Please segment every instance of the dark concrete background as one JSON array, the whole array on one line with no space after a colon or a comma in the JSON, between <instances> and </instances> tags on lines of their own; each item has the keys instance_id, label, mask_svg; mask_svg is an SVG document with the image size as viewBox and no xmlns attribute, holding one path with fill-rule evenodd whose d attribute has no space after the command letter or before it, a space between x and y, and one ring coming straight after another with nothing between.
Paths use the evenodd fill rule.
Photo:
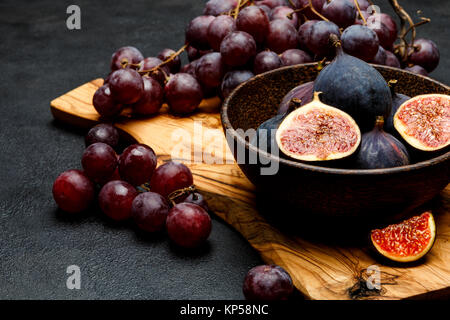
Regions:
<instances>
[{"instance_id":1,"label":"dark concrete background","mask_svg":"<svg viewBox=\"0 0 450 320\"><path fill-rule=\"evenodd\" d=\"M1 139L0 166L0 298L9 299L242 299L241 284L247 270L262 262L257 254L239 234L218 219L214 218L213 230L207 247L189 255L172 247L164 236L150 239L136 233L131 227L114 225L104 219L96 209L77 220L68 220L57 211L51 195L52 183L59 173L68 169L80 167L80 156L84 148L82 132L54 122L49 110L49 101L83 83L107 74L111 53L122 45L135 45L147 56L156 55L163 47L179 48L184 42L184 27L192 18L201 13L204 1L195 0L71 1L33 1L2 0L0 4L0 135ZM441 64L431 77L450 84L448 22L450 18L450 1L401 1L409 12L421 9L425 16L432 18L432 23L419 29L419 35L431 38L438 43L441 53ZM82 14L82 30L72 32L66 28L66 8L71 4L80 5ZM71 291L66 288L66 268L73 264L80 266L82 274L82 289ZM385 12L388 7L387 1L377 1Z\"/></svg>"}]
</instances>

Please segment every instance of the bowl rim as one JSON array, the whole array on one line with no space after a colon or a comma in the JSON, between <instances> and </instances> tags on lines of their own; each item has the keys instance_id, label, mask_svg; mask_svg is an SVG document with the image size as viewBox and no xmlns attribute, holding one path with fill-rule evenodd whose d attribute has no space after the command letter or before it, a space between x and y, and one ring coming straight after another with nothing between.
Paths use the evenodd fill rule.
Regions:
<instances>
[{"instance_id":1,"label":"bowl rim","mask_svg":"<svg viewBox=\"0 0 450 320\"><path fill-rule=\"evenodd\" d=\"M450 159L450 151L431 159L408 165L390 168L374 169L347 169L324 167L287 159L279 157L258 148L254 146L247 141L240 135L236 131L232 125L228 116L228 109L230 102L239 91L243 87L268 75L276 73L280 73L286 70L295 68L310 67L318 64L317 62L283 67L257 75L236 87L225 100L222 105L220 112L222 125L225 132L229 132L234 140L239 142L245 146L245 148L262 155L271 160L277 161L286 165L302 169L313 172L317 172L331 174L358 175L381 175L408 172L419 170L423 168L428 167L442 163ZM393 67L371 64L378 69L384 69L411 74L416 77L432 82L437 85L450 90L450 87L431 78Z\"/></svg>"}]
</instances>

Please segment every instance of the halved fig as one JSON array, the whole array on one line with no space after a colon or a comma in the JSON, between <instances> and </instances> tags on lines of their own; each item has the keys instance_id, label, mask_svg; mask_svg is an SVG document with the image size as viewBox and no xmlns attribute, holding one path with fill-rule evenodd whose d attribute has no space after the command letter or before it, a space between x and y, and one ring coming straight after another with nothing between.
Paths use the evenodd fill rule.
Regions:
<instances>
[{"instance_id":1,"label":"halved fig","mask_svg":"<svg viewBox=\"0 0 450 320\"><path fill-rule=\"evenodd\" d=\"M394 126L406 142L417 149L424 151L434 151L442 149L446 147L450 144L450 96L441 94L428 94L417 96L406 101L400 106L394 116Z\"/></svg>"},{"instance_id":2,"label":"halved fig","mask_svg":"<svg viewBox=\"0 0 450 320\"><path fill-rule=\"evenodd\" d=\"M344 158L354 153L360 144L361 138L361 133L359 127L350 115L336 108L325 104L320 101L319 96L320 92L314 92L314 99L309 103L293 111L283 120L278 129L276 135L276 139L279 149L288 156L295 159L305 161L319 161L334 160Z\"/></svg>"},{"instance_id":3,"label":"halved fig","mask_svg":"<svg viewBox=\"0 0 450 320\"><path fill-rule=\"evenodd\" d=\"M391 260L399 262L410 262L415 261L421 258L430 251L434 243L436 235L436 229L434 219L432 213L427 211L419 216L415 216L398 224L394 224L382 229L371 230L371 241L375 249L383 256Z\"/></svg>"}]
</instances>

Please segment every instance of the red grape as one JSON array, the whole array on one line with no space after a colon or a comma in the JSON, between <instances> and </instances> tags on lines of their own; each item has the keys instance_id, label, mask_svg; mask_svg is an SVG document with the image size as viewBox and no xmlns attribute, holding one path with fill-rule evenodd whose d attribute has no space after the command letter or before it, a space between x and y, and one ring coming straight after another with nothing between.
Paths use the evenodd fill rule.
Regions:
<instances>
[{"instance_id":1,"label":"red grape","mask_svg":"<svg viewBox=\"0 0 450 320\"><path fill-rule=\"evenodd\" d=\"M371 62L377 64L381 65L385 65L386 64L386 60L387 56L386 51L381 45L380 47L379 45L378 50L375 56Z\"/></svg>"},{"instance_id":2,"label":"red grape","mask_svg":"<svg viewBox=\"0 0 450 320\"><path fill-rule=\"evenodd\" d=\"M285 20L278 19L270 22L269 26L269 30L266 37L266 46L271 50L277 53L281 53L289 49L297 48L298 42L297 31L293 25L289 22Z\"/></svg>"},{"instance_id":3,"label":"red grape","mask_svg":"<svg viewBox=\"0 0 450 320\"><path fill-rule=\"evenodd\" d=\"M215 18L210 24L208 28L207 35L208 42L211 47L214 51L220 51L220 45L223 39L230 33L236 30L236 25L235 20L230 16L226 15L222 15Z\"/></svg>"},{"instance_id":4,"label":"red grape","mask_svg":"<svg viewBox=\"0 0 450 320\"><path fill-rule=\"evenodd\" d=\"M271 8L266 5L261 4L257 4L259 5L255 5L264 11L268 18L269 17L270 17L272 10Z\"/></svg>"},{"instance_id":5,"label":"red grape","mask_svg":"<svg viewBox=\"0 0 450 320\"><path fill-rule=\"evenodd\" d=\"M102 211L109 217L114 220L120 221L125 220L131 217L131 212L132 204L134 199L138 194L135 188L127 182L118 180L114 180L109 182L102 187L99 194L99 204Z\"/></svg>"},{"instance_id":6,"label":"red grape","mask_svg":"<svg viewBox=\"0 0 450 320\"><path fill-rule=\"evenodd\" d=\"M346 28L354 23L357 11L356 7L353 0L332 0L324 3L321 13L327 18L342 28Z\"/></svg>"},{"instance_id":7,"label":"red grape","mask_svg":"<svg viewBox=\"0 0 450 320\"><path fill-rule=\"evenodd\" d=\"M282 62L280 58L275 52L269 51L262 51L256 55L254 62L254 74L258 74L262 73L279 68L282 66Z\"/></svg>"},{"instance_id":8,"label":"red grape","mask_svg":"<svg viewBox=\"0 0 450 320\"><path fill-rule=\"evenodd\" d=\"M209 25L216 17L210 15L201 16L197 17L191 21L186 30L186 40L189 44L198 49L209 49L209 45L207 37L207 32Z\"/></svg>"},{"instance_id":9,"label":"red grape","mask_svg":"<svg viewBox=\"0 0 450 320\"><path fill-rule=\"evenodd\" d=\"M414 42L414 49L410 49L408 56L409 62L413 64L419 65L425 69L429 73L431 72L438 66L440 58L440 53L438 48L436 44L432 40L426 39L416 39Z\"/></svg>"},{"instance_id":10,"label":"red grape","mask_svg":"<svg viewBox=\"0 0 450 320\"><path fill-rule=\"evenodd\" d=\"M294 8L299 9L303 8L309 5L310 1L311 0L291 0L294 5ZM318 12L320 13L324 4L327 0L312 0L312 4L314 9ZM308 19L316 19L319 17L309 8L305 9L300 12L305 15Z\"/></svg>"},{"instance_id":11,"label":"red grape","mask_svg":"<svg viewBox=\"0 0 450 320\"><path fill-rule=\"evenodd\" d=\"M200 58L205 54L213 52L213 50L212 49L204 50L199 50L191 46L189 46L186 48L186 52L188 56L189 61L191 62Z\"/></svg>"},{"instance_id":12,"label":"red grape","mask_svg":"<svg viewBox=\"0 0 450 320\"><path fill-rule=\"evenodd\" d=\"M326 21L320 21L312 25L309 38L307 40L307 45L309 50L317 55L321 57L328 56L334 56L335 52L335 46L331 43L330 38L330 34L335 34L339 39L340 35L339 27L332 22Z\"/></svg>"},{"instance_id":13,"label":"red grape","mask_svg":"<svg viewBox=\"0 0 450 320\"><path fill-rule=\"evenodd\" d=\"M279 6L285 6L286 4L286 0L260 0L255 2L256 5L265 5L272 9Z\"/></svg>"},{"instance_id":14,"label":"red grape","mask_svg":"<svg viewBox=\"0 0 450 320\"><path fill-rule=\"evenodd\" d=\"M211 223L211 219L207 212L201 207L192 203L179 203L172 208L169 212L166 222L167 231L170 238L174 243L182 247L189 248L198 247L206 241L210 234L212 226Z\"/></svg>"},{"instance_id":15,"label":"red grape","mask_svg":"<svg viewBox=\"0 0 450 320\"><path fill-rule=\"evenodd\" d=\"M149 182L155 170L157 163L157 158L152 148L144 144L134 144L126 148L120 156L119 161L119 172L122 179L135 186L141 185L146 182Z\"/></svg>"},{"instance_id":16,"label":"red grape","mask_svg":"<svg viewBox=\"0 0 450 320\"><path fill-rule=\"evenodd\" d=\"M371 5L369 1L365 0L357 0L359 7L363 13L364 12L368 9L368 7Z\"/></svg>"},{"instance_id":17,"label":"red grape","mask_svg":"<svg viewBox=\"0 0 450 320\"><path fill-rule=\"evenodd\" d=\"M165 197L167 197L173 192L193 185L193 177L191 172L189 168L183 164L178 162L170 161L158 167L155 171L150 182L150 186L152 191L160 194Z\"/></svg>"},{"instance_id":18,"label":"red grape","mask_svg":"<svg viewBox=\"0 0 450 320\"><path fill-rule=\"evenodd\" d=\"M169 69L170 73L177 73L179 70L181 66L181 60L179 55L178 55L169 62L164 65ZM168 48L164 49L158 54L157 58L161 60L161 61L165 61L172 57L176 52L171 49Z\"/></svg>"},{"instance_id":19,"label":"red grape","mask_svg":"<svg viewBox=\"0 0 450 320\"><path fill-rule=\"evenodd\" d=\"M386 56L385 65L398 68L401 68L401 66L400 62L394 53L390 52L392 51L385 50L386 54Z\"/></svg>"},{"instance_id":20,"label":"red grape","mask_svg":"<svg viewBox=\"0 0 450 320\"><path fill-rule=\"evenodd\" d=\"M196 77L196 72L195 74L196 67L200 59L197 59L185 65L180 69L180 73L185 73L189 74L194 77Z\"/></svg>"},{"instance_id":21,"label":"red grape","mask_svg":"<svg viewBox=\"0 0 450 320\"><path fill-rule=\"evenodd\" d=\"M251 71L245 70L234 70L236 71L231 71L226 74L225 75L222 82L221 87L221 94L222 98L227 98L232 91L239 85L244 82L254 77L254 75Z\"/></svg>"},{"instance_id":22,"label":"red grape","mask_svg":"<svg viewBox=\"0 0 450 320\"><path fill-rule=\"evenodd\" d=\"M291 277L283 268L273 265L261 265L253 268L248 272L244 280L243 289L244 296L248 300L266 301L287 300L292 293L294 289Z\"/></svg>"},{"instance_id":23,"label":"red grape","mask_svg":"<svg viewBox=\"0 0 450 320\"><path fill-rule=\"evenodd\" d=\"M371 61L377 53L379 46L379 41L376 33L372 30L366 26L360 25L352 25L344 30L342 34L341 39L342 46L344 51L349 54L367 62Z\"/></svg>"},{"instance_id":24,"label":"red grape","mask_svg":"<svg viewBox=\"0 0 450 320\"><path fill-rule=\"evenodd\" d=\"M114 148L118 146L119 140L119 133L117 129L111 124L101 123L91 128L88 132L85 137L85 145L86 147L94 143L98 142L102 142L107 144Z\"/></svg>"},{"instance_id":25,"label":"red grape","mask_svg":"<svg viewBox=\"0 0 450 320\"><path fill-rule=\"evenodd\" d=\"M163 65L154 71L150 73L149 72L149 76L156 80L162 86L164 86L166 80L166 76L170 73L169 67L167 65ZM140 63L139 71L148 70L152 69L161 64L163 61L158 58L152 57L148 57L143 60Z\"/></svg>"},{"instance_id":26,"label":"red grape","mask_svg":"<svg viewBox=\"0 0 450 320\"><path fill-rule=\"evenodd\" d=\"M80 170L68 170L59 175L55 181L52 188L53 198L61 210L72 213L82 212L90 206L94 198L94 186L90 179Z\"/></svg>"},{"instance_id":27,"label":"red grape","mask_svg":"<svg viewBox=\"0 0 450 320\"><path fill-rule=\"evenodd\" d=\"M392 17L387 14L383 13L375 13L367 18L367 26L371 29L376 32L380 42L380 45L384 47L386 50L390 50L397 37L397 26L395 22Z\"/></svg>"},{"instance_id":28,"label":"red grape","mask_svg":"<svg viewBox=\"0 0 450 320\"><path fill-rule=\"evenodd\" d=\"M166 100L172 112L179 114L186 114L194 111L199 105L203 98L203 92L201 87L195 77L187 73L178 73L178 74L171 76L164 89L165 93Z\"/></svg>"},{"instance_id":29,"label":"red grape","mask_svg":"<svg viewBox=\"0 0 450 320\"><path fill-rule=\"evenodd\" d=\"M304 23L299 27L298 32L298 39L300 48L304 50L309 50L307 46L307 44L309 41L310 36L312 28L313 25L319 21L320 20L309 20Z\"/></svg>"},{"instance_id":30,"label":"red grape","mask_svg":"<svg viewBox=\"0 0 450 320\"><path fill-rule=\"evenodd\" d=\"M93 105L96 110L102 117L109 118L119 115L123 108L123 105L114 100L111 94L110 85L105 83L104 85L97 89L93 97Z\"/></svg>"},{"instance_id":31,"label":"red grape","mask_svg":"<svg viewBox=\"0 0 450 320\"><path fill-rule=\"evenodd\" d=\"M289 49L282 53L280 57L282 62L284 66L288 66L300 64L308 63L313 61L309 54L299 49Z\"/></svg>"},{"instance_id":32,"label":"red grape","mask_svg":"<svg viewBox=\"0 0 450 320\"><path fill-rule=\"evenodd\" d=\"M202 86L208 88L215 88L219 86L225 73L225 66L222 60L221 54L217 52L213 52L205 55L200 59L196 66L196 72L195 70L196 77Z\"/></svg>"},{"instance_id":33,"label":"red grape","mask_svg":"<svg viewBox=\"0 0 450 320\"><path fill-rule=\"evenodd\" d=\"M113 72L110 77L109 84L112 97L117 101L124 104L131 104L139 100L143 93L144 89L143 82L141 77L138 72L132 69L120 69Z\"/></svg>"},{"instance_id":34,"label":"red grape","mask_svg":"<svg viewBox=\"0 0 450 320\"><path fill-rule=\"evenodd\" d=\"M405 67L404 70L417 74L425 76L428 76L428 72L422 67L418 65L411 65L413 66Z\"/></svg>"},{"instance_id":35,"label":"red grape","mask_svg":"<svg viewBox=\"0 0 450 320\"><path fill-rule=\"evenodd\" d=\"M158 194L153 192L144 192L135 197L132 203L131 212L132 212L132 216L139 229L149 232L153 232L160 231L165 227L166 221L167 216L170 209L169 203L165 198Z\"/></svg>"},{"instance_id":36,"label":"red grape","mask_svg":"<svg viewBox=\"0 0 450 320\"><path fill-rule=\"evenodd\" d=\"M287 6L280 6L275 8L271 11L270 18L271 20L282 19L286 20L292 24L296 29L298 25L298 17L296 13L293 13L293 9ZM292 14L292 18L290 20L288 17L289 14Z\"/></svg>"},{"instance_id":37,"label":"red grape","mask_svg":"<svg viewBox=\"0 0 450 320\"><path fill-rule=\"evenodd\" d=\"M250 6L246 7L240 11L236 20L236 28L240 31L246 32L252 36L254 40L258 43L263 43L269 28L269 19L265 13L262 9L256 6Z\"/></svg>"},{"instance_id":38,"label":"red grape","mask_svg":"<svg viewBox=\"0 0 450 320\"><path fill-rule=\"evenodd\" d=\"M182 202L192 203L198 205L208 212L209 210L208 204L207 203L202 194L201 194L197 192L192 192L194 193L189 194Z\"/></svg>"},{"instance_id":39,"label":"red grape","mask_svg":"<svg viewBox=\"0 0 450 320\"><path fill-rule=\"evenodd\" d=\"M117 155L112 147L106 144L101 142L97 142L87 147L83 153L82 158L82 164L85 174L93 181L102 184L106 182L113 174L116 168L118 163L117 159Z\"/></svg>"},{"instance_id":40,"label":"red grape","mask_svg":"<svg viewBox=\"0 0 450 320\"><path fill-rule=\"evenodd\" d=\"M206 4L206 5L203 12L204 15L209 15L218 16L233 9L237 6L237 0L209 0Z\"/></svg>"},{"instance_id":41,"label":"red grape","mask_svg":"<svg viewBox=\"0 0 450 320\"><path fill-rule=\"evenodd\" d=\"M228 65L234 67L243 66L256 55L256 43L252 36L246 32L240 31L234 31L225 37L221 44L220 48L220 52L222 55L223 61Z\"/></svg>"},{"instance_id":42,"label":"red grape","mask_svg":"<svg viewBox=\"0 0 450 320\"><path fill-rule=\"evenodd\" d=\"M164 97L164 92L160 84L156 80L152 78L147 76L143 76L142 78L144 85L144 93L138 101L132 105L133 112L138 114L145 115L150 115L154 114L158 112L162 106Z\"/></svg>"},{"instance_id":43,"label":"red grape","mask_svg":"<svg viewBox=\"0 0 450 320\"><path fill-rule=\"evenodd\" d=\"M142 54L137 48L130 46L125 46L127 47L122 47L117 50L112 56L111 62L110 67L111 65L111 70L114 71L122 68L122 62L127 62L132 64L136 64L138 63L144 58Z\"/></svg>"}]
</instances>

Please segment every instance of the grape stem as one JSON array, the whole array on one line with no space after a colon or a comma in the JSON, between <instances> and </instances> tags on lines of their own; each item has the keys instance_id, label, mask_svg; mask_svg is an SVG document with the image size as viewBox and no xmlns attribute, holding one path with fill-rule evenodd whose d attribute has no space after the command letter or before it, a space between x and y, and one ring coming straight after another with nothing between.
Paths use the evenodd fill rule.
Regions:
<instances>
[{"instance_id":1,"label":"grape stem","mask_svg":"<svg viewBox=\"0 0 450 320\"><path fill-rule=\"evenodd\" d=\"M321 14L314 8L312 4L312 0L309 0L309 4L299 9L296 9L294 10L290 13L286 15L289 19L291 19L293 18L293 14L302 12L304 10L308 8L310 8L311 11L323 20L325 21L329 21L329 19L328 19Z\"/></svg>"},{"instance_id":2,"label":"grape stem","mask_svg":"<svg viewBox=\"0 0 450 320\"><path fill-rule=\"evenodd\" d=\"M236 9L234 13L234 19L237 19L237 17L239 13L241 4L241 0L238 0L238 3Z\"/></svg>"},{"instance_id":3,"label":"grape stem","mask_svg":"<svg viewBox=\"0 0 450 320\"><path fill-rule=\"evenodd\" d=\"M196 190L195 185L191 185L191 186L174 191L168 195L168 199L174 207L175 203L176 204L175 200L181 196L186 195L188 195L195 192Z\"/></svg>"},{"instance_id":4,"label":"grape stem","mask_svg":"<svg viewBox=\"0 0 450 320\"><path fill-rule=\"evenodd\" d=\"M138 71L141 75L142 75L155 72L163 66L175 59L178 56L183 52L185 51L185 49L190 45L187 43L182 47L181 47L178 51L174 53L167 59L158 65L152 68L151 69ZM161 70L165 75L167 79L167 74L164 73L164 71Z\"/></svg>"},{"instance_id":5,"label":"grape stem","mask_svg":"<svg viewBox=\"0 0 450 320\"><path fill-rule=\"evenodd\" d=\"M367 25L367 22L361 11L359 4L357 0L354 0L355 5L357 9L358 13L363 21L363 24L366 25Z\"/></svg>"}]
</instances>

